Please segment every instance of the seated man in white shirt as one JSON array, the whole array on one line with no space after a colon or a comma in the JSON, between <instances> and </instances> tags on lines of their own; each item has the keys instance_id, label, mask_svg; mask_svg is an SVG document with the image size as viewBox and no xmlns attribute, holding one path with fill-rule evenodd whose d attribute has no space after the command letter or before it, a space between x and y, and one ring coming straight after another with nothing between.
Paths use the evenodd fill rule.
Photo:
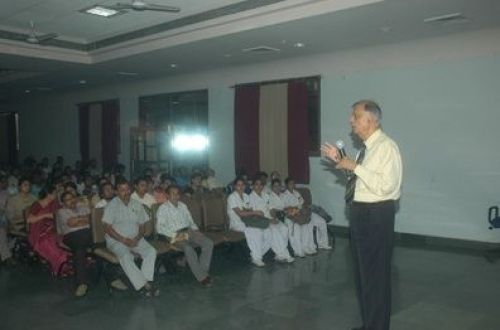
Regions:
<instances>
[{"instance_id":1,"label":"seated man in white shirt","mask_svg":"<svg viewBox=\"0 0 500 330\"><path fill-rule=\"evenodd\" d=\"M137 201L130 197L130 188L128 182L123 180L116 183L117 196L110 201L105 208L102 220L104 225L106 244L108 249L112 251L117 257L122 268L136 290L140 291L145 297L159 296L159 289L155 287L153 282L155 261L156 261L156 251L144 238L145 224L149 219L143 206ZM142 262L140 269L135 265L133 253L140 255Z\"/></svg>"},{"instance_id":2,"label":"seated man in white shirt","mask_svg":"<svg viewBox=\"0 0 500 330\"><path fill-rule=\"evenodd\" d=\"M188 264L196 279L204 286L210 286L212 282L209 273L210 265L214 243L200 232L191 215L186 205L179 201L180 197L180 188L174 185L170 185L167 189L168 200L159 207L157 214L157 231L160 235L164 235L170 242L181 248L184 252ZM201 247L201 254L199 257L194 247Z\"/></svg>"},{"instance_id":3,"label":"seated man in white shirt","mask_svg":"<svg viewBox=\"0 0 500 330\"><path fill-rule=\"evenodd\" d=\"M153 196L149 193L148 192L148 180L144 177L140 177L134 181L134 187L135 191L132 193L131 198L135 200L136 200L150 209L156 201L155 200Z\"/></svg>"},{"instance_id":4,"label":"seated man in white shirt","mask_svg":"<svg viewBox=\"0 0 500 330\"><path fill-rule=\"evenodd\" d=\"M269 230L271 234L271 248L276 255L275 259L278 261L290 263L294 261L294 258L290 256L288 249L288 227L282 222L271 215L269 194L265 193L262 179L256 178L253 183L253 190L249 197L251 210L263 212L264 216L270 221Z\"/></svg>"},{"instance_id":5,"label":"seated man in white shirt","mask_svg":"<svg viewBox=\"0 0 500 330\"><path fill-rule=\"evenodd\" d=\"M99 201L95 204L94 208L104 208L115 196L115 191L114 187L111 182L107 181L103 183L102 183L99 188L99 197L100 197Z\"/></svg>"}]
</instances>

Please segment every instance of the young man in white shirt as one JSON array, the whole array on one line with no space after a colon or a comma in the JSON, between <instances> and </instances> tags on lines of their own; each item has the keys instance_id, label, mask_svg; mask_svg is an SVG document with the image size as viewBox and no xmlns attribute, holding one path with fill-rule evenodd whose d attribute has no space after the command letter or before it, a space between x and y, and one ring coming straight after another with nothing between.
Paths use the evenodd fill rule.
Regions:
<instances>
[{"instance_id":1,"label":"young man in white shirt","mask_svg":"<svg viewBox=\"0 0 500 330\"><path fill-rule=\"evenodd\" d=\"M253 192L249 195L250 207L255 211L261 211L264 215L270 221L269 230L271 234L271 248L276 255L276 260L290 263L294 261L294 258L290 256L288 249L288 227L271 215L270 202L270 198L268 194L263 191L264 187L263 182L260 178L256 178L253 183Z\"/></svg>"},{"instance_id":2,"label":"young man in white shirt","mask_svg":"<svg viewBox=\"0 0 500 330\"><path fill-rule=\"evenodd\" d=\"M241 218L248 216L262 216L264 215L262 211L255 211L250 208L250 201L248 195L244 192L245 188L245 180L239 176L233 183L234 191L228 196L227 203L227 211L230 221L230 229L244 233L248 247L249 247L252 260L252 263L258 267L264 267L265 265L262 259L264 255L271 247L271 234L269 229L254 228L245 225Z\"/></svg>"},{"instance_id":3,"label":"young man in white shirt","mask_svg":"<svg viewBox=\"0 0 500 330\"><path fill-rule=\"evenodd\" d=\"M311 236L309 237L305 252L307 253L307 250L316 252L316 246L313 239L313 233L316 228L316 236L319 249L323 249L328 250L332 249L329 245L329 241L327 225L325 220L316 213L311 213L311 218L308 224L310 226ZM304 200L300 193L295 188L295 181L291 178L287 178L285 181L286 190L282 195L283 198L287 207L291 207L301 209L303 208Z\"/></svg>"},{"instance_id":4,"label":"young man in white shirt","mask_svg":"<svg viewBox=\"0 0 500 330\"><path fill-rule=\"evenodd\" d=\"M148 182L146 178L142 177L135 180L134 185L135 191L132 193L131 198L138 201L142 204L150 208L156 203L155 198L149 193L148 192Z\"/></svg>"},{"instance_id":5,"label":"young man in white shirt","mask_svg":"<svg viewBox=\"0 0 500 330\"><path fill-rule=\"evenodd\" d=\"M209 271L214 243L200 232L191 215L186 205L179 201L180 197L180 188L174 185L170 185L167 189L168 200L159 207L157 214L157 230L158 234L165 236L169 241L182 249L186 257L187 262L195 278L204 286L210 286L212 281L209 275ZM197 256L196 247L201 247L201 255Z\"/></svg>"}]
</instances>

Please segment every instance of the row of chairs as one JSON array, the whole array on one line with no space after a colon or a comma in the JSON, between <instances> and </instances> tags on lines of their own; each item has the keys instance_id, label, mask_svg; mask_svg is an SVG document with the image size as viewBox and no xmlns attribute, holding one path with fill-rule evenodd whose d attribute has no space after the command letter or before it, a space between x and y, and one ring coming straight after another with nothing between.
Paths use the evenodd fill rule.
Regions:
<instances>
[{"instance_id":1,"label":"row of chairs","mask_svg":"<svg viewBox=\"0 0 500 330\"><path fill-rule=\"evenodd\" d=\"M223 192L217 191L212 192L198 193L191 195L183 195L181 201L185 203L191 214L195 223L204 234L213 241L215 246L225 245L243 242L245 238L243 233L229 229L229 219L227 213L227 203L226 196ZM94 245L92 253L105 263L102 267L107 284L110 281L106 269L108 265L119 266L118 258L109 250L106 248L104 236L104 229L102 221L103 209L93 209L91 216L91 227ZM164 240L160 239L156 230L156 214L160 205L156 204L150 209L146 208L150 218L146 224L145 235L149 242L157 251L158 258L157 267L168 264L172 257L178 256L181 252L173 245ZM308 188L299 188L304 200L306 206L311 204L311 194Z\"/></svg>"},{"instance_id":2,"label":"row of chairs","mask_svg":"<svg viewBox=\"0 0 500 330\"><path fill-rule=\"evenodd\" d=\"M190 195L183 195L181 201L186 204L195 222L201 231L214 242L214 246L227 245L244 242L245 238L243 233L231 230L229 226L229 219L227 213L226 195L218 190L213 192L197 193ZM90 224L94 246L88 250L89 255L95 257L98 262L99 276L104 275L107 286L111 290L109 284L112 280L111 275L116 273L116 269L119 268L119 260L111 251L106 248L104 227L102 220L104 209L92 209ZM151 245L157 250L158 258L157 267L168 264L172 259L181 254L178 248L159 237L156 231L156 213L160 205L156 204L151 209L145 208L150 218L146 225L145 235ZM28 230L8 233L16 239L15 253L17 250L17 257L28 260L32 262L37 260L36 254L31 249L27 240ZM306 206L311 204L311 194L308 188L298 188L304 198ZM60 248L69 249L60 241ZM25 221L29 211L29 207L25 212Z\"/></svg>"}]
</instances>

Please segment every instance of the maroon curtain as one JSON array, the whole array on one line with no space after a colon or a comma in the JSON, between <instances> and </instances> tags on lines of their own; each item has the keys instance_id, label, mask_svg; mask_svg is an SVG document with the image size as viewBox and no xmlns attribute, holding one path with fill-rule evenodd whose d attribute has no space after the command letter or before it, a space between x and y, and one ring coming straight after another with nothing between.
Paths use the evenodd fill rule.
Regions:
<instances>
[{"instance_id":1,"label":"maroon curtain","mask_svg":"<svg viewBox=\"0 0 500 330\"><path fill-rule=\"evenodd\" d=\"M89 104L81 104L77 107L79 107L79 138L80 148L81 160L88 162L90 149L89 144Z\"/></svg>"},{"instance_id":2,"label":"maroon curtain","mask_svg":"<svg viewBox=\"0 0 500 330\"><path fill-rule=\"evenodd\" d=\"M118 159L120 140L120 117L119 104L117 100L110 101L102 102L102 118L101 122L102 126L102 159L104 168L115 165L117 163Z\"/></svg>"},{"instance_id":3,"label":"maroon curtain","mask_svg":"<svg viewBox=\"0 0 500 330\"><path fill-rule=\"evenodd\" d=\"M234 118L235 140L235 162L236 172L243 170L250 176L254 175L259 169L260 160L259 155L259 104L260 90L259 86L237 86L235 89L235 109Z\"/></svg>"},{"instance_id":4,"label":"maroon curtain","mask_svg":"<svg viewBox=\"0 0 500 330\"><path fill-rule=\"evenodd\" d=\"M308 98L307 85L303 82L290 82L288 85L288 170L289 176L295 179L297 183L308 184L310 179L309 160L309 144L308 121Z\"/></svg>"}]
</instances>

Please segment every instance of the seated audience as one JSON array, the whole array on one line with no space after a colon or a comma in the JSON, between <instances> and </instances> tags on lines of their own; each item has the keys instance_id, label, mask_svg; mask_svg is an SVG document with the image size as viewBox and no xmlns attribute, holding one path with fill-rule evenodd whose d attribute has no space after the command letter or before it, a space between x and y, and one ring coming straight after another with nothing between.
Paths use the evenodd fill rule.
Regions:
<instances>
[{"instance_id":1,"label":"seated audience","mask_svg":"<svg viewBox=\"0 0 500 330\"><path fill-rule=\"evenodd\" d=\"M67 264L70 254L59 246L54 215L59 207L56 188L54 184L42 189L39 195L39 200L33 204L28 214L27 221L29 228L28 240L34 251L48 262L54 275L67 275L71 272Z\"/></svg>"},{"instance_id":2,"label":"seated audience","mask_svg":"<svg viewBox=\"0 0 500 330\"><path fill-rule=\"evenodd\" d=\"M0 259L1 263L10 264L12 263L12 254L9 247L7 233L7 221L5 215L5 211L7 200L9 196L8 189L7 191L8 185L7 177L3 174L0 178Z\"/></svg>"},{"instance_id":3,"label":"seated audience","mask_svg":"<svg viewBox=\"0 0 500 330\"><path fill-rule=\"evenodd\" d=\"M285 223L288 228L290 244L294 252L295 256L303 258L307 255L312 255L316 253L316 248L314 244L313 228L309 223L301 224L292 220L294 214L298 212L298 208L290 206L291 205L284 202L288 202L286 193L282 191L282 186L279 179L274 179L272 182L272 192L270 195L270 207L273 213L280 211L285 211Z\"/></svg>"},{"instance_id":4,"label":"seated audience","mask_svg":"<svg viewBox=\"0 0 500 330\"><path fill-rule=\"evenodd\" d=\"M268 175L266 172L262 171L261 171L256 174L256 179L259 179L263 187L263 193L268 194L270 194L272 190L271 189L271 185L269 181L268 183Z\"/></svg>"},{"instance_id":5,"label":"seated audience","mask_svg":"<svg viewBox=\"0 0 500 330\"><path fill-rule=\"evenodd\" d=\"M31 194L31 181L27 178L22 178L18 180L19 185L18 190L19 192L7 200L7 204L5 209L5 213L8 223L9 231L18 231L26 232L26 225L24 215L24 211L32 205L36 201L36 197Z\"/></svg>"},{"instance_id":6,"label":"seated audience","mask_svg":"<svg viewBox=\"0 0 500 330\"><path fill-rule=\"evenodd\" d=\"M100 200L95 204L94 208L104 208L115 196L115 190L113 186L109 181L102 182L99 188L99 192Z\"/></svg>"},{"instance_id":7,"label":"seated audience","mask_svg":"<svg viewBox=\"0 0 500 330\"><path fill-rule=\"evenodd\" d=\"M153 196L155 200L156 204L158 204L160 205L166 202L167 202L168 198L167 194L165 190L158 186L159 187L154 188L153 192Z\"/></svg>"},{"instance_id":8,"label":"seated audience","mask_svg":"<svg viewBox=\"0 0 500 330\"><path fill-rule=\"evenodd\" d=\"M213 247L213 242L200 232L191 215L186 205L179 201L180 197L180 189L176 186L170 186L167 191L168 199L165 203L160 206L157 213L157 230L158 234L165 236L169 241L182 249L185 255L188 264L195 277L202 285L207 286L211 284L211 280L209 273ZM195 247L201 247L201 253L198 257Z\"/></svg>"},{"instance_id":9,"label":"seated audience","mask_svg":"<svg viewBox=\"0 0 500 330\"><path fill-rule=\"evenodd\" d=\"M117 257L123 270L136 290L141 292L145 297L158 296L160 291L153 283L156 255L156 250L144 239L145 227L146 222L149 220L145 210L141 203L131 198L130 187L128 181L118 181L116 185L117 196L111 200L105 208L104 214L102 219L106 233L105 237L107 246ZM140 255L142 259L142 264L140 270L135 263L133 253Z\"/></svg>"},{"instance_id":10,"label":"seated audience","mask_svg":"<svg viewBox=\"0 0 500 330\"><path fill-rule=\"evenodd\" d=\"M332 248L329 245L328 231L325 219L324 219L315 213L311 213L309 225L312 233L316 227L316 237L319 249L324 249L328 250ZM295 189L295 181L291 178L287 178L285 181L286 188L285 192L281 196L283 200L285 205L285 209L302 209L304 200L300 193ZM312 245L309 246L311 249L309 252L307 247L305 251L307 253L317 250L313 239ZM312 250L313 244L314 246L314 250Z\"/></svg>"},{"instance_id":11,"label":"seated audience","mask_svg":"<svg viewBox=\"0 0 500 330\"><path fill-rule=\"evenodd\" d=\"M153 196L148 192L148 183L146 178L145 177L141 177L137 179L136 179L134 183L134 185L135 191L132 193L131 198L141 203L141 204L147 206L149 210L155 202L155 200Z\"/></svg>"},{"instance_id":12,"label":"seated audience","mask_svg":"<svg viewBox=\"0 0 500 330\"><path fill-rule=\"evenodd\" d=\"M63 234L63 242L73 251L73 263L75 268L77 287L75 294L78 297L85 295L88 288L88 279L86 257L87 249L93 246L92 234L90 228L90 209L84 206L79 206L75 197L71 192L66 192L62 195L63 207L57 211L57 220L60 234ZM121 280L117 279L109 284L114 288L120 290L126 290L127 288Z\"/></svg>"},{"instance_id":13,"label":"seated audience","mask_svg":"<svg viewBox=\"0 0 500 330\"><path fill-rule=\"evenodd\" d=\"M65 183L63 192L69 192L76 196L77 202L79 204L88 207L90 207L90 203L89 198L88 200L86 196L82 196L78 193L77 186L75 183L70 181Z\"/></svg>"},{"instance_id":14,"label":"seated audience","mask_svg":"<svg viewBox=\"0 0 500 330\"><path fill-rule=\"evenodd\" d=\"M90 210L87 206L78 205L76 197L70 192L64 192L61 197L63 204L62 208L58 210L56 219L59 230L59 234L63 236L63 242L73 251L73 263L76 275L77 288L75 292L75 296L80 297L86 294L88 286L88 282L86 264L86 250L92 246L93 242L89 224L90 216Z\"/></svg>"},{"instance_id":15,"label":"seated audience","mask_svg":"<svg viewBox=\"0 0 500 330\"><path fill-rule=\"evenodd\" d=\"M253 264L259 267L266 266L262 259L265 253L270 249L271 243L271 235L269 229L254 228L248 226L242 221L242 217L253 216L262 216L264 215L262 211L255 211L250 208L250 203L249 196L244 192L245 188L245 179L238 177L233 184L234 191L229 195L227 202L227 211L230 221L230 229L244 233L248 247L249 247Z\"/></svg>"},{"instance_id":16,"label":"seated audience","mask_svg":"<svg viewBox=\"0 0 500 330\"><path fill-rule=\"evenodd\" d=\"M192 173L189 186L185 188L185 193L189 195L201 194L207 191L205 187L203 187L202 182L202 177L201 173L197 172L193 174Z\"/></svg>"},{"instance_id":17,"label":"seated audience","mask_svg":"<svg viewBox=\"0 0 500 330\"><path fill-rule=\"evenodd\" d=\"M264 187L263 183L260 178L256 178L253 183L253 190L249 197L250 206L253 211L261 211L264 215L270 221L269 230L271 234L271 248L275 254L276 261L292 263L295 259L291 257L288 250L288 227L274 217L272 217L269 206L269 195L263 191Z\"/></svg>"},{"instance_id":18,"label":"seated audience","mask_svg":"<svg viewBox=\"0 0 500 330\"><path fill-rule=\"evenodd\" d=\"M219 188L223 188L225 186L215 178L215 171L212 169L208 169L207 173L207 177L202 181L202 186L211 191L212 190Z\"/></svg>"}]
</instances>

